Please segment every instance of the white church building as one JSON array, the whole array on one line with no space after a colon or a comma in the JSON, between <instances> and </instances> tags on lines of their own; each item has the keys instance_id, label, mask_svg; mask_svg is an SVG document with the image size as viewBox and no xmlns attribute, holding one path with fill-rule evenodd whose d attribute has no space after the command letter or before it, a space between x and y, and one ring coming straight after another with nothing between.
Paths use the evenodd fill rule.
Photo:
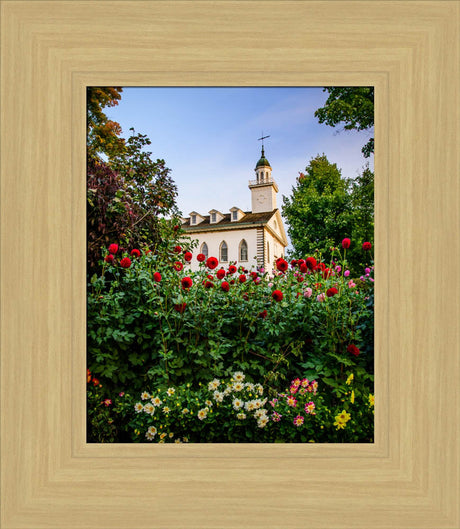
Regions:
<instances>
[{"instance_id":1,"label":"white church building","mask_svg":"<svg viewBox=\"0 0 460 529\"><path fill-rule=\"evenodd\" d=\"M188 266L194 271L200 267L195 255L202 253L207 257L214 256L219 260L219 264L225 267L232 263L250 270L260 266L270 273L273 269L275 260L280 257L284 257L285 249L288 243L281 215L277 207L276 198L278 191L278 187L272 176L272 169L264 153L263 145L261 156L256 165L255 170L256 179L249 181L252 211L243 211L237 207L232 207L229 212L221 212L212 208L205 216L196 211L190 212L189 217L183 219L182 227L191 238L198 241L198 246L194 253L194 257Z\"/></svg>"}]
</instances>

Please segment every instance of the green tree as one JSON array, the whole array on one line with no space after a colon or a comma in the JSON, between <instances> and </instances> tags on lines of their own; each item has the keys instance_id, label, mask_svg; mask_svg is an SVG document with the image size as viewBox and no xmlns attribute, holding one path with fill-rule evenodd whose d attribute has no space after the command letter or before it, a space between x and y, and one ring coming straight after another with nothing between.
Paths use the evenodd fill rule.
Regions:
<instances>
[{"instance_id":1,"label":"green tree","mask_svg":"<svg viewBox=\"0 0 460 529\"><path fill-rule=\"evenodd\" d=\"M134 131L128 139L121 137L122 130L119 124L109 119L102 109L117 105L121 97L122 88L98 87L89 87L87 94L87 227L88 253L88 273L97 272L97 264L101 256L101 248L115 241L125 248L150 246L153 250L160 241L159 220L160 215L179 216L176 205L177 189L170 175L170 170L162 159L153 160L151 153L145 148L152 143L147 137Z\"/></svg>"},{"instance_id":2,"label":"green tree","mask_svg":"<svg viewBox=\"0 0 460 529\"><path fill-rule=\"evenodd\" d=\"M321 123L334 127L340 123L344 123L344 130L355 130L360 131L373 129L374 123L374 87L327 87L323 90L328 92L329 96L324 106L315 111L315 115ZM362 148L363 155L367 158L374 152L374 139L372 136Z\"/></svg>"},{"instance_id":3,"label":"green tree","mask_svg":"<svg viewBox=\"0 0 460 529\"><path fill-rule=\"evenodd\" d=\"M330 163L324 153L317 156L311 160L304 173L300 173L296 184L293 188L291 198L283 196L282 213L288 224L288 231L293 247L292 257L300 258L313 254L317 249L325 260L331 256L330 247L335 246L344 238L350 236L352 224L351 196L348 192L348 182L342 178L340 171L335 163Z\"/></svg>"},{"instance_id":4,"label":"green tree","mask_svg":"<svg viewBox=\"0 0 460 529\"><path fill-rule=\"evenodd\" d=\"M88 159L101 159L101 155L104 154L110 158L124 149L124 140L120 135L122 131L119 123L110 120L102 110L106 107L112 107L116 106L121 98L122 87L87 87L87 153Z\"/></svg>"}]
</instances>

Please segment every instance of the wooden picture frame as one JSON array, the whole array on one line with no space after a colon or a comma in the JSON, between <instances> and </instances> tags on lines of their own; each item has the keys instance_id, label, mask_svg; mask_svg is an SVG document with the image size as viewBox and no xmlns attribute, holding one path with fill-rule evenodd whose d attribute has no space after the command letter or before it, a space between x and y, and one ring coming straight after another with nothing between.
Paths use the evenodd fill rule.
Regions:
<instances>
[{"instance_id":1,"label":"wooden picture frame","mask_svg":"<svg viewBox=\"0 0 460 529\"><path fill-rule=\"evenodd\" d=\"M308 526L318 528L459 528L459 503L459 286L458 71L459 3L450 1L174 1L1 1L2 26L1 133L1 525L2 529L121 528L208 528ZM85 88L92 85L235 86L269 85L284 86L374 85L376 89L376 340L375 443L368 445L120 445L86 444L85 439L85 331Z\"/></svg>"}]
</instances>

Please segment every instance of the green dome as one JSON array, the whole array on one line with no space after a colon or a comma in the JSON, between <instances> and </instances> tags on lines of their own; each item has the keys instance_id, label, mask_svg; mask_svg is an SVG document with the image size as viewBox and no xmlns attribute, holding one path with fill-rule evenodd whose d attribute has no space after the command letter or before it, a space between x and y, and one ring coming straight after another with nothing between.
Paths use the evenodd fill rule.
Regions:
<instances>
[{"instance_id":1,"label":"green dome","mask_svg":"<svg viewBox=\"0 0 460 529\"><path fill-rule=\"evenodd\" d=\"M267 166L271 168L271 167L268 161L265 157L264 153L264 149L262 146L262 150L261 157L257 163L255 169L259 168L260 167Z\"/></svg>"}]
</instances>

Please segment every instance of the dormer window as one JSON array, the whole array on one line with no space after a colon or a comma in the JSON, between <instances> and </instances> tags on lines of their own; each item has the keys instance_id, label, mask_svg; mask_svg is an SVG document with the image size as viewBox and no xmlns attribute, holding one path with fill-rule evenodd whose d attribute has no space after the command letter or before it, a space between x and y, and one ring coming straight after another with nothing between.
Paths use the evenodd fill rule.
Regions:
<instances>
[{"instance_id":1,"label":"dormer window","mask_svg":"<svg viewBox=\"0 0 460 529\"><path fill-rule=\"evenodd\" d=\"M216 222L216 213L212 213L211 216L211 222L214 223Z\"/></svg>"},{"instance_id":2,"label":"dormer window","mask_svg":"<svg viewBox=\"0 0 460 529\"><path fill-rule=\"evenodd\" d=\"M238 211L236 210L235 209L232 213L232 220L238 220Z\"/></svg>"},{"instance_id":3,"label":"dormer window","mask_svg":"<svg viewBox=\"0 0 460 529\"><path fill-rule=\"evenodd\" d=\"M192 225L196 224L196 215L192 215L191 218L191 224L194 224Z\"/></svg>"}]
</instances>

